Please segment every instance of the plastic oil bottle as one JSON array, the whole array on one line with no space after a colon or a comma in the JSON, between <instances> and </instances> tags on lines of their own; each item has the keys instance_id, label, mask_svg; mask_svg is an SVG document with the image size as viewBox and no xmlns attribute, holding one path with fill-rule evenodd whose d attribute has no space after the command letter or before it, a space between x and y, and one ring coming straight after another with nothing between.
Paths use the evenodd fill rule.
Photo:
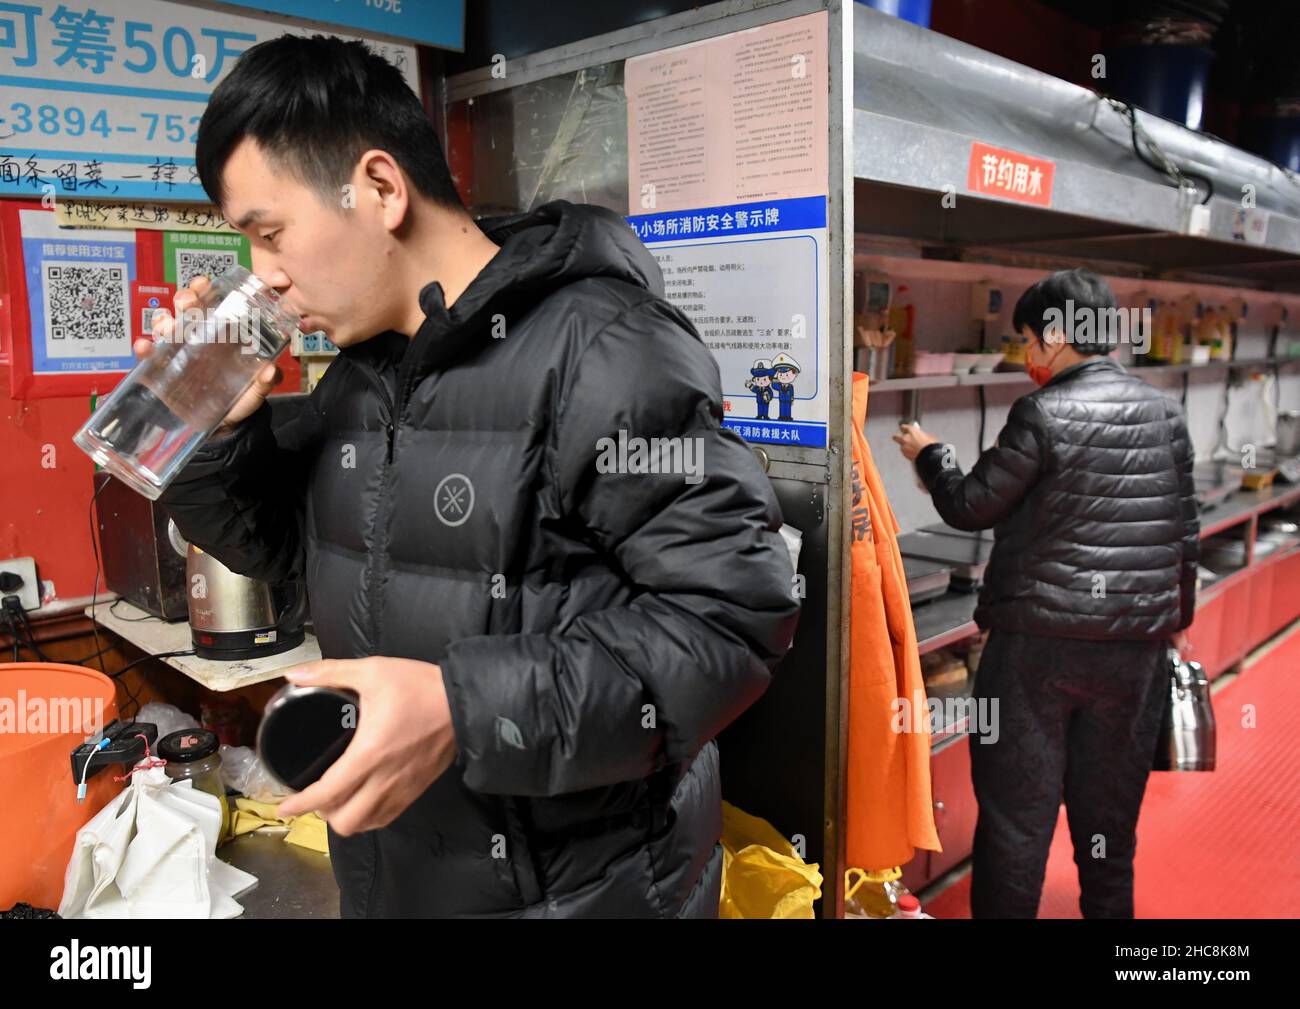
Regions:
<instances>
[{"instance_id":1,"label":"plastic oil bottle","mask_svg":"<svg viewBox=\"0 0 1300 1009\"><path fill-rule=\"evenodd\" d=\"M910 897L910 891L901 883L902 867L894 867L886 869L870 871L854 868L847 870L845 874L845 917L860 918L887 919L896 916L901 898Z\"/></svg>"}]
</instances>

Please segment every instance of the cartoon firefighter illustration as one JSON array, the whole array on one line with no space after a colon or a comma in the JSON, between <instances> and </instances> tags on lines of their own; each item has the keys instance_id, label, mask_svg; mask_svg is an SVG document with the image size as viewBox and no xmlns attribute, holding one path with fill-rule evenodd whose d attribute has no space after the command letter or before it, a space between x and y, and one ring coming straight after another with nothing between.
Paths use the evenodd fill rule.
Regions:
<instances>
[{"instance_id":1,"label":"cartoon firefighter illustration","mask_svg":"<svg viewBox=\"0 0 1300 1009\"><path fill-rule=\"evenodd\" d=\"M793 421L792 408L795 396L794 382L801 369L796 360L782 352L772 361L771 373L776 383L774 387L779 405L779 413L778 420Z\"/></svg>"},{"instance_id":2,"label":"cartoon firefighter illustration","mask_svg":"<svg viewBox=\"0 0 1300 1009\"><path fill-rule=\"evenodd\" d=\"M756 419L769 420L769 405L773 397L771 362L765 359L758 359L750 369L751 378L745 382L745 387L752 390L755 396L757 405Z\"/></svg>"}]
</instances>

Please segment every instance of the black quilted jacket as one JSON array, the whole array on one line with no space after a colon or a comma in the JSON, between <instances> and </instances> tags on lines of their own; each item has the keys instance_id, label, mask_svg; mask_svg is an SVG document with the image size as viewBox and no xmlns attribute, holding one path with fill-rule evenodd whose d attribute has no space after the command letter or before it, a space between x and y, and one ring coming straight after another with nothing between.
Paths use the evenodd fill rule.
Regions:
<instances>
[{"instance_id":1,"label":"black quilted jacket","mask_svg":"<svg viewBox=\"0 0 1300 1009\"><path fill-rule=\"evenodd\" d=\"M723 427L718 366L687 318L664 299L659 266L627 224L610 210L555 201L527 215L478 222L502 248L448 311L436 281L420 292L426 319L413 340L390 332L343 350L316 389L302 419L273 430L266 406L228 437L208 444L164 496L184 535L238 572L275 582L304 573L316 632L325 657L397 656L441 664L459 752L456 764L389 828L329 841L345 915L626 915L663 917L716 914L721 865L719 761L714 736L765 691L772 668L790 645L798 610L777 500L753 453ZM603 442L622 433L629 438L696 438L701 475L618 471L598 464Z\"/></svg>"},{"instance_id":2,"label":"black quilted jacket","mask_svg":"<svg viewBox=\"0 0 1300 1009\"><path fill-rule=\"evenodd\" d=\"M975 616L980 627L1067 638L1159 639L1190 625L1194 613L1199 524L1192 473L1193 451L1179 405L1108 358L1096 358L1064 370L1038 390L1016 401L995 447L983 453L969 474L963 474L942 445L930 445L917 456L917 468L942 519L958 529L994 529L994 546Z\"/></svg>"}]
</instances>

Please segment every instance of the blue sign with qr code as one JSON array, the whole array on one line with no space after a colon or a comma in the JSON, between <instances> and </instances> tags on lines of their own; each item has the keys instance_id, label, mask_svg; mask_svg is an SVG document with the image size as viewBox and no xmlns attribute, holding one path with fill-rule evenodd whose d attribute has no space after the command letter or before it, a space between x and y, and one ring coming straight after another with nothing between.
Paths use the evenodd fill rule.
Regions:
<instances>
[{"instance_id":1,"label":"blue sign with qr code","mask_svg":"<svg viewBox=\"0 0 1300 1009\"><path fill-rule=\"evenodd\" d=\"M31 323L32 375L52 375L131 370L135 362L131 344L131 284L135 277L136 254L134 232L87 229L59 229L49 212L23 210L20 217Z\"/></svg>"}]
</instances>

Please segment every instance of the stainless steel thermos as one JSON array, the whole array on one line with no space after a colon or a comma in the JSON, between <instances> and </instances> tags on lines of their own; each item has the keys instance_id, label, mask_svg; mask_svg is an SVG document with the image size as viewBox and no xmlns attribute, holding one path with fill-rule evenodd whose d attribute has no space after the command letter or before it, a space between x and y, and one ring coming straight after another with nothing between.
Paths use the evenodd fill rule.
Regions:
<instances>
[{"instance_id":1,"label":"stainless steel thermos","mask_svg":"<svg viewBox=\"0 0 1300 1009\"><path fill-rule=\"evenodd\" d=\"M1176 650L1170 648L1168 652L1169 669L1163 718L1153 765L1154 770L1181 771L1211 771L1215 769L1216 752L1216 729L1207 675L1200 663L1184 661Z\"/></svg>"}]
</instances>

